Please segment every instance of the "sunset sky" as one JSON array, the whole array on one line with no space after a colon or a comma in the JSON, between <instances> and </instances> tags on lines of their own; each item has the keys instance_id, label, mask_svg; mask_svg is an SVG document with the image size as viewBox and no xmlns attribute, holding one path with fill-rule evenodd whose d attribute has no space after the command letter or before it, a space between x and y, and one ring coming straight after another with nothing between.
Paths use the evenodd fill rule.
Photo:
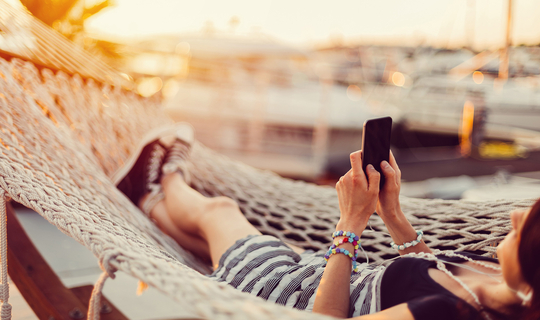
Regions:
<instances>
[{"instance_id":1,"label":"sunset sky","mask_svg":"<svg viewBox=\"0 0 540 320\"><path fill-rule=\"evenodd\" d=\"M197 32L210 21L217 30L230 31L229 22L234 15L240 20L235 32L242 33L258 31L289 43L300 45L323 44L331 40L342 39L347 43L358 42L415 45L421 42L437 46L461 46L472 42L476 49L497 48L504 44L507 0L338 0L334 1L310 0L200 0L196 1L174 0L116 0L116 6L107 9L87 22L87 30L105 37L132 37L163 33L178 33ZM540 44L540 0L514 0L513 31L513 44Z\"/></svg>"}]
</instances>

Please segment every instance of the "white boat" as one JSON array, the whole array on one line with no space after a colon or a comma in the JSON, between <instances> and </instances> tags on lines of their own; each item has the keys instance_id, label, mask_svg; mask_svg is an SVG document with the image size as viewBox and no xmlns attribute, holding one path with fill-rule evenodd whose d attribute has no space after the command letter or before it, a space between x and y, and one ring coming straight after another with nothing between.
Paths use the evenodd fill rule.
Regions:
<instances>
[{"instance_id":1,"label":"white boat","mask_svg":"<svg viewBox=\"0 0 540 320\"><path fill-rule=\"evenodd\" d=\"M540 150L540 78L512 78L502 85L498 84L496 79L485 78L479 83L473 82L472 75L456 81L449 74L439 76L428 76L417 79L412 86L403 88L394 88L392 93L387 89L381 98L393 114L395 119L399 119L406 129L411 131L426 132L447 135L459 135L462 124L463 111L466 103L485 109L486 117L484 128L484 138L489 139L513 142L533 150ZM372 94L371 99L377 101Z\"/></svg>"},{"instance_id":2,"label":"white boat","mask_svg":"<svg viewBox=\"0 0 540 320\"><path fill-rule=\"evenodd\" d=\"M177 43L188 43L190 50L190 68L188 78L179 84L177 94L167 102L167 110L175 120L188 121L194 125L198 139L204 144L226 155L262 169L268 169L285 176L313 180L323 173L328 162L337 159L348 158L350 153L360 148L363 124L365 120L373 117L377 114L368 108L359 93L334 84L324 76L324 69L319 66L318 75L313 69L309 54L267 38L251 40L247 38L204 36L179 38Z\"/></svg>"}]
</instances>

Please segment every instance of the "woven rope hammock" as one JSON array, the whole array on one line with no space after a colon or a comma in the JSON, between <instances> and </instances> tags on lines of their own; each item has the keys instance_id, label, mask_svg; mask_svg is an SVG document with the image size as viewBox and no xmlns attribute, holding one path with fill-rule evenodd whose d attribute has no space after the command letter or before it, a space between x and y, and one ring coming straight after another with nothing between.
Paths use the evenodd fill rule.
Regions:
<instances>
[{"instance_id":1,"label":"woven rope hammock","mask_svg":"<svg viewBox=\"0 0 540 320\"><path fill-rule=\"evenodd\" d=\"M63 232L87 247L97 258L104 273L96 285L95 294L90 302L89 319L99 318L99 313L91 306L99 306L99 291L107 277L113 278L116 271L122 271L161 291L175 300L187 311L207 319L306 319L306 313L267 302L221 283L214 282L203 275L211 272L211 267L196 258L163 233L113 185L109 177L127 158L146 131L172 121L163 113L159 100L143 98L118 86L44 69L38 70L34 64L20 59L5 60L0 58L0 186L9 198L34 210ZM222 156L197 143L193 147L191 166L194 188L208 196L226 195L237 201L248 220L262 232L307 249L326 249L331 241L330 236L339 217L337 195L334 189L285 179L274 174L252 168ZM495 245L511 230L507 212L515 208L524 208L532 205L532 200L483 202L428 200L402 198L402 207L413 225L424 230L426 244L432 248L466 250L485 255L495 255ZM388 247L389 238L381 233L363 232L362 243L372 261L381 261L395 256L395 252ZM373 230L386 231L380 219L375 215L370 219ZM311 319L328 318L317 314L310 314Z\"/></svg>"}]
</instances>

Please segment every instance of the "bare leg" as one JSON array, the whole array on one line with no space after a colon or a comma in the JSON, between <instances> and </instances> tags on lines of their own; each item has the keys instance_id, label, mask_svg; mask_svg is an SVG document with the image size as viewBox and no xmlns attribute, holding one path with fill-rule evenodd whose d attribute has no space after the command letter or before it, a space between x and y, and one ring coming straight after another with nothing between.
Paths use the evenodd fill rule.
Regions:
<instances>
[{"instance_id":1,"label":"bare leg","mask_svg":"<svg viewBox=\"0 0 540 320\"><path fill-rule=\"evenodd\" d=\"M250 224L241 212L237 204L232 199L225 197L207 198L187 185L179 173L173 173L163 178L162 183L163 189L165 193L165 207L171 222L183 233L204 240L208 245L210 255L214 268L216 268L223 253L229 248L238 240L250 235L260 235L261 233L254 227ZM178 242L183 246L183 242Z\"/></svg>"},{"instance_id":2,"label":"bare leg","mask_svg":"<svg viewBox=\"0 0 540 320\"><path fill-rule=\"evenodd\" d=\"M151 212L151 217L155 220L158 227L173 238L184 248L204 259L212 260L212 264L216 269L222 254L237 241L248 235L261 235L259 231L249 223L239 209L238 205L232 199L225 197L207 198L187 185L181 175L175 173L167 176L161 181L166 196L164 200L158 203ZM300 254L304 249L288 244L294 251Z\"/></svg>"},{"instance_id":3,"label":"bare leg","mask_svg":"<svg viewBox=\"0 0 540 320\"><path fill-rule=\"evenodd\" d=\"M161 200L152 210L150 216L155 222L160 229L170 236L185 249L190 251L204 260L210 261L210 252L208 244L206 241L200 238L186 233L176 226L172 221L167 212L165 201ZM145 201L145 197L143 197L141 202Z\"/></svg>"}]
</instances>

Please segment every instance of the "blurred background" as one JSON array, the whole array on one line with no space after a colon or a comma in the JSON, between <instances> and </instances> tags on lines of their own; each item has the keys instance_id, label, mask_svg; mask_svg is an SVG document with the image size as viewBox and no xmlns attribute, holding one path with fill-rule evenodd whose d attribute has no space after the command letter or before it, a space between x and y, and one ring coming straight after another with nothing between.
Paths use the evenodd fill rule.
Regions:
<instances>
[{"instance_id":1,"label":"blurred background","mask_svg":"<svg viewBox=\"0 0 540 320\"><path fill-rule=\"evenodd\" d=\"M350 168L349 154L361 148L363 123L368 119L386 116L393 117L391 148L402 170L402 194L410 197L478 200L540 198L540 18L540 2L536 0L342 0L338 1L276 0L198 0L0 0L0 58L19 57L38 66L79 74L103 83L117 83L146 97L162 100L164 108L174 120L190 122L195 128L197 140L220 153L259 168L273 171L283 176L332 186ZM32 211L19 207L17 215L33 242L66 286L71 287L95 283L101 272L92 254ZM151 287L140 297L138 280L120 273L114 282L109 281L104 290L106 297L131 319L193 318L156 289ZM37 319L15 286L10 286L14 319L31 320ZM57 37L51 27L83 50L75 50L64 39Z\"/></svg>"},{"instance_id":2,"label":"blurred background","mask_svg":"<svg viewBox=\"0 0 540 320\"><path fill-rule=\"evenodd\" d=\"M253 166L274 171L285 177L332 185L350 168L349 154L361 148L363 122L367 119L384 116L393 117L392 149L403 171L403 194L423 198L474 199L540 196L540 19L540 2L533 0L389 0L369 1L345 0L337 2L294 0L225 1L141 0L9 0L10 4L33 15L132 80L138 93L163 99L166 110L177 121L188 121L195 127L197 139L212 149ZM3 35L0 40L0 50L13 49L15 40Z\"/></svg>"}]
</instances>

